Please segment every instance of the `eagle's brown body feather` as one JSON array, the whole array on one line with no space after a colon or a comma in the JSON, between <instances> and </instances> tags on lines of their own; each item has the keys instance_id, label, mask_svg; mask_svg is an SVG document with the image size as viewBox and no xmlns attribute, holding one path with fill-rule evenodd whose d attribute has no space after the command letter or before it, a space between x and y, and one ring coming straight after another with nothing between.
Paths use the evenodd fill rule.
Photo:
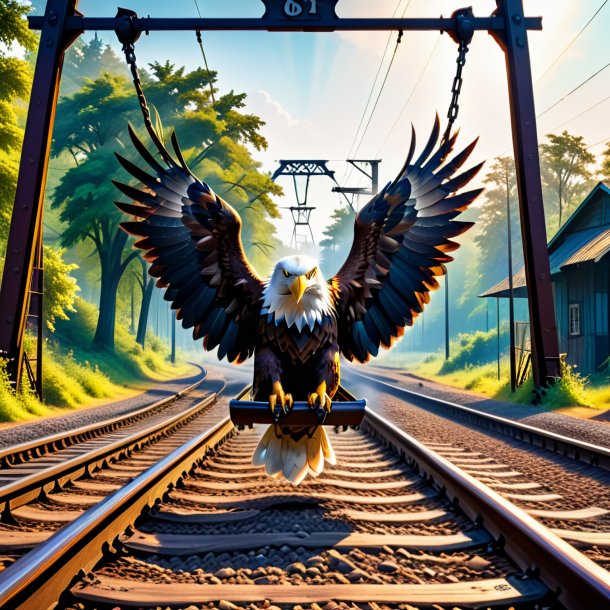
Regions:
<instances>
[{"instance_id":1,"label":"eagle's brown body feather","mask_svg":"<svg viewBox=\"0 0 610 610\"><path fill-rule=\"evenodd\" d=\"M338 360L339 348L337 342L337 321L333 315L323 316L322 323L316 323L313 329L306 326L300 333L295 326L288 327L285 322L269 323L265 317L261 317L259 328L259 337L255 352L254 367L253 394L256 400L267 400L272 391L273 381L280 380L284 391L292 395L294 400L307 400L308 395L314 392L321 382L325 380L328 396L333 397L339 385L339 367Z\"/></svg>"}]
</instances>

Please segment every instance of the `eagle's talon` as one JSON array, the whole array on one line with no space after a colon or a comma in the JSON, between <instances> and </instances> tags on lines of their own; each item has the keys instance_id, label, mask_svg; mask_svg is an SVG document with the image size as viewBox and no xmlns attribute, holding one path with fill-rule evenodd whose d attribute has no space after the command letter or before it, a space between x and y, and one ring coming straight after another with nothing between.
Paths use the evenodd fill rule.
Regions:
<instances>
[{"instance_id":1,"label":"eagle's talon","mask_svg":"<svg viewBox=\"0 0 610 610\"><path fill-rule=\"evenodd\" d=\"M322 381L316 390L316 391L309 394L307 401L310 408L314 408L318 406L326 413L330 413L332 406L332 401L326 390L326 382Z\"/></svg>"},{"instance_id":2,"label":"eagle's talon","mask_svg":"<svg viewBox=\"0 0 610 610\"><path fill-rule=\"evenodd\" d=\"M293 403L293 399L291 394L285 394L280 381L273 382L272 391L273 392L269 397L269 408L272 416L276 421L279 416L279 412L276 414L276 407L279 402L281 408L281 412L285 414L292 409Z\"/></svg>"}]
</instances>

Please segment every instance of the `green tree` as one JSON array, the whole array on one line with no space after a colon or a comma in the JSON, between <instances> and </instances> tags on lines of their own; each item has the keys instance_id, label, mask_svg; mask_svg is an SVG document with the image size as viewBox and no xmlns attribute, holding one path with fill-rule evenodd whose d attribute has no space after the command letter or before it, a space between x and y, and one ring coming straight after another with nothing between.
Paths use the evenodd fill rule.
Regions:
<instances>
[{"instance_id":1,"label":"green tree","mask_svg":"<svg viewBox=\"0 0 610 610\"><path fill-rule=\"evenodd\" d=\"M61 92L62 96L73 95L88 80L95 80L105 73L126 76L128 72L125 62L116 54L108 44L103 43L96 32L92 38L86 42L81 36L71 45L66 54L62 72L62 81Z\"/></svg>"},{"instance_id":2,"label":"green tree","mask_svg":"<svg viewBox=\"0 0 610 610\"><path fill-rule=\"evenodd\" d=\"M67 224L62 236L62 245L69 247L81 241L88 240L93 244L99 259L101 278L101 288L99 306L99 317L94 340L99 347L114 349L114 330L116 315L116 294L121 277L129 264L138 254L134 251L124 252L129 236L119 229L120 216L112 203L116 196L116 192L109 178L113 174L127 180L126 176L117 171L113 152L108 148L92 151L85 162L65 173L55 191L54 206L61 206L60 219Z\"/></svg>"},{"instance_id":3,"label":"green tree","mask_svg":"<svg viewBox=\"0 0 610 610\"><path fill-rule=\"evenodd\" d=\"M602 154L602 158L600 172L600 179L610 185L610 141L606 143L606 147Z\"/></svg>"},{"instance_id":4,"label":"green tree","mask_svg":"<svg viewBox=\"0 0 610 610\"><path fill-rule=\"evenodd\" d=\"M323 232L324 238L319 242L322 249L322 269L325 277L332 277L339 269L347 257L349 250L353 241L355 216L354 212L349 206L345 205L336 209L330 217L330 223Z\"/></svg>"},{"instance_id":5,"label":"green tree","mask_svg":"<svg viewBox=\"0 0 610 610\"><path fill-rule=\"evenodd\" d=\"M505 156L496 158L491 166L484 179L486 189L482 197L484 197L475 228L474 242L480 253L477 263L477 272L484 283L479 287L484 290L506 277L507 272L508 250L507 236L508 232L507 217L507 204L511 208L511 231L514 269L518 269L523 262L522 254L515 168L513 159Z\"/></svg>"},{"instance_id":6,"label":"green tree","mask_svg":"<svg viewBox=\"0 0 610 610\"><path fill-rule=\"evenodd\" d=\"M94 341L99 347L110 349L114 347L114 328L117 306L117 292L123 273L138 254L127 247L128 237L118 226L124 218L112 203L120 196L110 181L111 176L127 183L131 179L120 168L113 154L117 148L129 157L132 153L126 127L129 120L139 125L141 118L132 85L121 76L106 74L94 81L87 81L76 94L61 100L58 109L53 154L58 156L65 150L71 154L75 164L62 178L54 193L53 205L60 209L60 219L68 224L62 236L63 246L70 246L83 241L92 243L99 258L101 277L100 312ZM264 267L268 260L265 248L274 246L273 227L267 219L279 214L270 196L282 191L266 174L259 172L260 166L249 153L247 144L261 149L267 143L258 131L263 124L258 117L241 113L245 97L231 93L219 98L216 105L212 105L208 85L215 80L215 73L199 70L188 72L167 63L151 65L152 75L145 84L146 95L159 113L164 124L175 126L191 169L231 203L242 215L244 222L244 244L255 265Z\"/></svg>"},{"instance_id":7,"label":"green tree","mask_svg":"<svg viewBox=\"0 0 610 610\"><path fill-rule=\"evenodd\" d=\"M23 135L23 119L25 115L25 105L23 101L28 98L31 80L31 75L28 62L18 57L18 46L33 52L37 39L28 28L25 16L29 11L28 6L14 0L6 0L0 3L0 254L4 253L16 187L19 156Z\"/></svg>"},{"instance_id":8,"label":"green tree","mask_svg":"<svg viewBox=\"0 0 610 610\"><path fill-rule=\"evenodd\" d=\"M580 201L590 186L589 182L592 176L589 166L596 161L594 155L588 151L582 136L573 136L564 130L561 135L553 134L547 134L548 142L540 145L541 157L541 170L543 182L553 197L551 201L547 201L547 209L551 203L557 211L558 217L558 228L560 228L568 214Z\"/></svg>"},{"instance_id":9,"label":"green tree","mask_svg":"<svg viewBox=\"0 0 610 610\"><path fill-rule=\"evenodd\" d=\"M143 257L139 254L138 259L141 265L141 272L140 277L136 276L141 289L142 295L140 311L138 321L136 340L144 349L146 337L148 321L154 286L154 280L148 273L149 265L144 261Z\"/></svg>"},{"instance_id":10,"label":"green tree","mask_svg":"<svg viewBox=\"0 0 610 610\"><path fill-rule=\"evenodd\" d=\"M76 297L76 293L80 290L75 279L71 276L71 272L79 267L75 264L66 263L63 258L65 250L53 248L45 245L43 249L44 265L44 285L43 318L49 331L54 332L56 319L68 320L68 312L76 312L74 305Z\"/></svg>"}]
</instances>

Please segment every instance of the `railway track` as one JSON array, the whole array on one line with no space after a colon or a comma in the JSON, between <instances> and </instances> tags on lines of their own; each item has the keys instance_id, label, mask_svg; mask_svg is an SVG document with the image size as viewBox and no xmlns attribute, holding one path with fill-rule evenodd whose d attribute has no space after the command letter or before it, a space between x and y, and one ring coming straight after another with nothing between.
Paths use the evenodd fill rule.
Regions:
<instances>
[{"instance_id":1,"label":"railway track","mask_svg":"<svg viewBox=\"0 0 610 610\"><path fill-rule=\"evenodd\" d=\"M0 574L0 607L21 609L46 608L60 600L56 608L219 608L252 607L371 608L548 608L593 609L610 607L609 574L502 496L443 457L438 451L426 446L371 412L360 431L348 430L332 436L339 464L299 487L270 480L249 462L261 428L237 432L227 418L209 425L172 452L76 519ZM214 409L215 420L228 401L218 400Z\"/></svg>"},{"instance_id":2,"label":"railway track","mask_svg":"<svg viewBox=\"0 0 610 610\"><path fill-rule=\"evenodd\" d=\"M81 448L87 452L87 446L106 443L108 438L118 438L117 433L154 415L166 413L169 406L190 393L202 384L208 372L203 370L201 377L192 384L169 396L126 414L95 423L14 445L0 449L0 488L15 481L32 472L36 467L45 468L48 464L47 459L55 460L62 450L69 450L62 455L74 455Z\"/></svg>"},{"instance_id":3,"label":"railway track","mask_svg":"<svg viewBox=\"0 0 610 610\"><path fill-rule=\"evenodd\" d=\"M586 442L560 434L472 408L401 387L395 383L390 383L373 375L366 375L351 369L348 374L381 387L387 392L400 397L404 397L417 406L468 424L473 424L484 429L504 435L565 457L584 462L592 466L610 471L610 448Z\"/></svg>"},{"instance_id":4,"label":"railway track","mask_svg":"<svg viewBox=\"0 0 610 610\"><path fill-rule=\"evenodd\" d=\"M11 453L20 457L10 469L11 477L0 489L0 502L3 508L0 524L0 562L4 568L48 538L65 524L77 518L90 507L120 487L190 438L200 426L209 423L209 408L225 384L219 380L208 383L209 389L199 389L200 381L170 399L166 399L130 415L66 434L68 448L62 449L61 434L53 440L43 439L36 444L48 452L40 456L32 450L27 455L22 446L16 447Z\"/></svg>"},{"instance_id":5,"label":"railway track","mask_svg":"<svg viewBox=\"0 0 610 610\"><path fill-rule=\"evenodd\" d=\"M351 386L358 393L358 378L366 378L369 401L386 417L402 429L409 430L412 435L481 482L498 492L606 569L610 569L610 475L606 469L608 449L495 416L404 389L372 377L357 374L351 377ZM583 456L598 456L590 460Z\"/></svg>"}]
</instances>

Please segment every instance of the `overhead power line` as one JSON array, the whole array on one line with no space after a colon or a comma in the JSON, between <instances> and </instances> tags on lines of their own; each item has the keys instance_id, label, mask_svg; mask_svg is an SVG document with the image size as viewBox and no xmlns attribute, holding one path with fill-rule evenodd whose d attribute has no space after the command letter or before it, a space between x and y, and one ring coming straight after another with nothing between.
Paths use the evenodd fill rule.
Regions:
<instances>
[{"instance_id":1,"label":"overhead power line","mask_svg":"<svg viewBox=\"0 0 610 610\"><path fill-rule=\"evenodd\" d=\"M197 40L202 56L204 62L205 68L209 75L210 70L209 69L207 59L204 48L201 34L200 30L196 30L196 36ZM209 85L211 96L212 101L215 106L216 103L212 81L210 78ZM200 19L202 16L197 0L194 0L195 5Z\"/></svg>"},{"instance_id":2,"label":"overhead power line","mask_svg":"<svg viewBox=\"0 0 610 610\"><path fill-rule=\"evenodd\" d=\"M604 0L602 3L590 19L576 35L560 53L555 59L547 68L534 84L537 85L551 70L588 27L603 8L607 4L608 0Z\"/></svg>"},{"instance_id":3,"label":"overhead power line","mask_svg":"<svg viewBox=\"0 0 610 610\"><path fill-rule=\"evenodd\" d=\"M600 145L601 144L610 143L610 135L609 135L604 138L591 145L587 146L587 149L590 149Z\"/></svg>"},{"instance_id":4,"label":"overhead power line","mask_svg":"<svg viewBox=\"0 0 610 610\"><path fill-rule=\"evenodd\" d=\"M358 152L370 125L372 119L383 91L386 83L396 55L399 45L401 42L403 34L401 30L398 35L396 43L393 54L382 83L381 87L379 91L373 107L361 136L360 141L354 152L356 156Z\"/></svg>"},{"instance_id":5,"label":"overhead power line","mask_svg":"<svg viewBox=\"0 0 610 610\"><path fill-rule=\"evenodd\" d=\"M382 93L395 58L397 50L402 38L402 32L400 32L390 61L386 70L382 83L365 127L358 144L354 150L355 145L361 128L374 93L375 87L379 79L379 76L390 44L392 33L389 34L383 54L366 104L353 140L348 153L348 158L352 157L352 150L354 155L356 155L360 147L368 129ZM340 182L345 183L351 175L354 167L349 167L346 175L345 172ZM400 18L404 17L412 1L408 0ZM399 0L392 17L396 15L403 0Z\"/></svg>"},{"instance_id":6,"label":"overhead power line","mask_svg":"<svg viewBox=\"0 0 610 610\"><path fill-rule=\"evenodd\" d=\"M580 117L594 109L610 99L610 96L608 96L603 99L590 106L586 109L573 116L552 129L551 129L550 133L553 133L560 129L565 125Z\"/></svg>"},{"instance_id":7,"label":"overhead power line","mask_svg":"<svg viewBox=\"0 0 610 610\"><path fill-rule=\"evenodd\" d=\"M381 59L366 103L361 117L348 153L348 157L350 157L354 146L357 140L361 128L374 93L375 87L377 83L391 40L392 34L390 33L387 38L386 45ZM394 9L393 17L395 16L403 0L399 0L395 10Z\"/></svg>"},{"instance_id":8,"label":"overhead power line","mask_svg":"<svg viewBox=\"0 0 610 610\"><path fill-rule=\"evenodd\" d=\"M415 83L408 96L406 101L389 131L375 154L376 158L378 156L389 138L393 132L409 104L423 77L442 38L439 36L436 41L434 46L429 55Z\"/></svg>"},{"instance_id":9,"label":"overhead power line","mask_svg":"<svg viewBox=\"0 0 610 610\"><path fill-rule=\"evenodd\" d=\"M555 102L538 115L537 114L538 119L555 107L574 93L610 66L610 62L609 62L583 81L569 92Z\"/></svg>"}]
</instances>

